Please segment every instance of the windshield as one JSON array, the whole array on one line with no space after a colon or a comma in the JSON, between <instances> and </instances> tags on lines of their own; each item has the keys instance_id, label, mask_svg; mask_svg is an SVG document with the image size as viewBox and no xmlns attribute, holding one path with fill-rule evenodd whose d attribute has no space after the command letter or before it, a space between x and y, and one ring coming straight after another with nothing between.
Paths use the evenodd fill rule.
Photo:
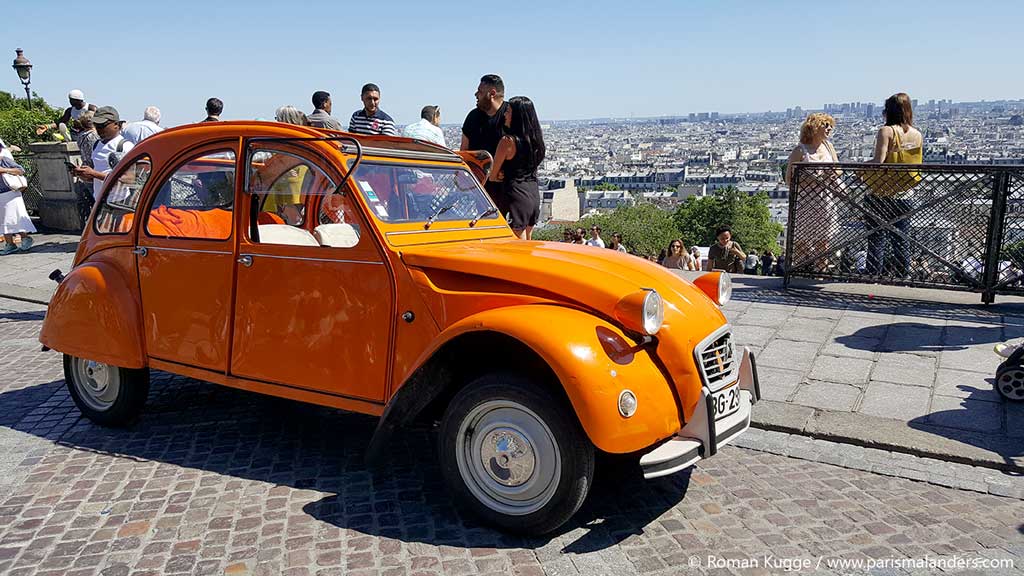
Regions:
<instances>
[{"instance_id":1,"label":"windshield","mask_svg":"<svg viewBox=\"0 0 1024 576\"><path fill-rule=\"evenodd\" d=\"M493 207L491 200L485 193L474 176L463 167L452 167L395 165L367 162L359 164L352 179L355 186L366 200L372 213L382 221L394 223L427 221L433 217L435 222L458 220L473 220ZM498 219L496 214L490 214L482 219L489 220Z\"/></svg>"}]
</instances>

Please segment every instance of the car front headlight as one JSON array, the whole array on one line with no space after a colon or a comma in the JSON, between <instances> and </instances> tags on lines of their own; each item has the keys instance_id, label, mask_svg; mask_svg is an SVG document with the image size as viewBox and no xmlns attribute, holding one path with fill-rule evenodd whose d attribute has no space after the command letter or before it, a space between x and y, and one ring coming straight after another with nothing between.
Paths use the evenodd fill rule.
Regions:
<instances>
[{"instance_id":1,"label":"car front headlight","mask_svg":"<svg viewBox=\"0 0 1024 576\"><path fill-rule=\"evenodd\" d=\"M717 302L721 307L731 300L732 286L731 275L727 273L721 273L719 277Z\"/></svg>"},{"instance_id":2,"label":"car front headlight","mask_svg":"<svg viewBox=\"0 0 1024 576\"><path fill-rule=\"evenodd\" d=\"M647 290L647 294L643 302L642 315L642 324L644 332L648 335L655 335L660 329L664 320L664 304L662 299L656 290Z\"/></svg>"},{"instance_id":3,"label":"car front headlight","mask_svg":"<svg viewBox=\"0 0 1024 576\"><path fill-rule=\"evenodd\" d=\"M664 321L664 301L655 289L644 289L627 295L620 300L615 307L614 316L621 324L630 330L652 336L660 330Z\"/></svg>"}]
</instances>

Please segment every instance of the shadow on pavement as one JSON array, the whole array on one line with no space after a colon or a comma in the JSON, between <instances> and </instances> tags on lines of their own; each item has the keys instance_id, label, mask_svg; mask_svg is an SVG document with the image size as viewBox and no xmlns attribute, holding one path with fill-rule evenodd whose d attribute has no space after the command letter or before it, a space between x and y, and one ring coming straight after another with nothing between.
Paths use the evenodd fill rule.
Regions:
<instances>
[{"instance_id":1,"label":"shadow on pavement","mask_svg":"<svg viewBox=\"0 0 1024 576\"><path fill-rule=\"evenodd\" d=\"M989 385L983 388L960 384L957 388L968 393L968 397L960 399L958 409L937 411L911 420L907 423L910 428L944 437L989 451L999 455L1006 465L1003 469L1005 473L1017 476L1022 475L1021 471L1024 467L1024 439L1008 437L1003 430L1004 402L992 386L993 379L986 379Z\"/></svg>"},{"instance_id":2,"label":"shadow on pavement","mask_svg":"<svg viewBox=\"0 0 1024 576\"><path fill-rule=\"evenodd\" d=\"M1003 341L1002 328L997 326L983 327L951 325L944 327L914 322L896 322L885 325L887 332L880 345L876 343L880 337L879 326L869 326L858 330L852 334L834 338L836 342L849 348L873 351L880 349L885 352L931 352L961 350L967 349L971 345L996 343Z\"/></svg>"},{"instance_id":3,"label":"shadow on pavement","mask_svg":"<svg viewBox=\"0 0 1024 576\"><path fill-rule=\"evenodd\" d=\"M825 289L826 284L802 284L783 289L781 277L769 277L741 276L734 279L732 297L734 301L864 312L873 312L881 314L892 313L967 322L1006 322L1013 326L1024 326L1024 305L1017 303L1004 303L992 305L974 304L956 304L904 298L848 293Z\"/></svg>"},{"instance_id":4,"label":"shadow on pavement","mask_svg":"<svg viewBox=\"0 0 1024 576\"><path fill-rule=\"evenodd\" d=\"M38 322L44 319L46 313L42 312L9 312L7 313L0 313L0 322L9 322L32 321Z\"/></svg>"},{"instance_id":5,"label":"shadow on pavement","mask_svg":"<svg viewBox=\"0 0 1024 576\"><path fill-rule=\"evenodd\" d=\"M636 533L683 499L689 484L689 472L645 483L638 475L619 475L607 482L600 476L583 508L560 532L543 538L525 538L508 535L477 524L470 517L460 514L444 486L437 460L433 432L421 428L393 437L388 455L377 470L368 469L362 458L376 425L376 418L241 391L155 371L145 412L133 426L123 429L103 429L80 416L61 380L0 393L0 425L48 439L66 447L132 460L149 460L277 485L332 493L320 500L306 504L302 510L312 518L364 534L432 544L497 548L541 546L571 531L584 530L565 550L579 552L605 549Z\"/></svg>"}]
</instances>

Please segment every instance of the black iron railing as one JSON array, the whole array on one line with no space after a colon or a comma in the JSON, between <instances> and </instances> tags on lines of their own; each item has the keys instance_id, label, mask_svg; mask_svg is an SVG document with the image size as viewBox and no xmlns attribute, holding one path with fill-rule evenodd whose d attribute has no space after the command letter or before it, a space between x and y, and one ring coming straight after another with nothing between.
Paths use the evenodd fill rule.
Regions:
<instances>
[{"instance_id":1,"label":"black iron railing","mask_svg":"<svg viewBox=\"0 0 1024 576\"><path fill-rule=\"evenodd\" d=\"M951 289L980 292L985 303L992 303L995 294L1024 294L1024 166L962 165L823 164L796 163L790 192L785 275L787 286L791 277L803 277Z\"/></svg>"}]
</instances>

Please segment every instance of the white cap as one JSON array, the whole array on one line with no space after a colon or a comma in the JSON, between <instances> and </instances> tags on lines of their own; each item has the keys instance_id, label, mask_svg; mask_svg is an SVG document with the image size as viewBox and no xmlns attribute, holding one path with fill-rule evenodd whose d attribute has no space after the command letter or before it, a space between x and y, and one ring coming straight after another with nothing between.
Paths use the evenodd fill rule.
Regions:
<instances>
[{"instance_id":1,"label":"white cap","mask_svg":"<svg viewBox=\"0 0 1024 576\"><path fill-rule=\"evenodd\" d=\"M68 97L69 99L80 100L84 101L85 99L84 94L81 90L76 89L69 91Z\"/></svg>"}]
</instances>

